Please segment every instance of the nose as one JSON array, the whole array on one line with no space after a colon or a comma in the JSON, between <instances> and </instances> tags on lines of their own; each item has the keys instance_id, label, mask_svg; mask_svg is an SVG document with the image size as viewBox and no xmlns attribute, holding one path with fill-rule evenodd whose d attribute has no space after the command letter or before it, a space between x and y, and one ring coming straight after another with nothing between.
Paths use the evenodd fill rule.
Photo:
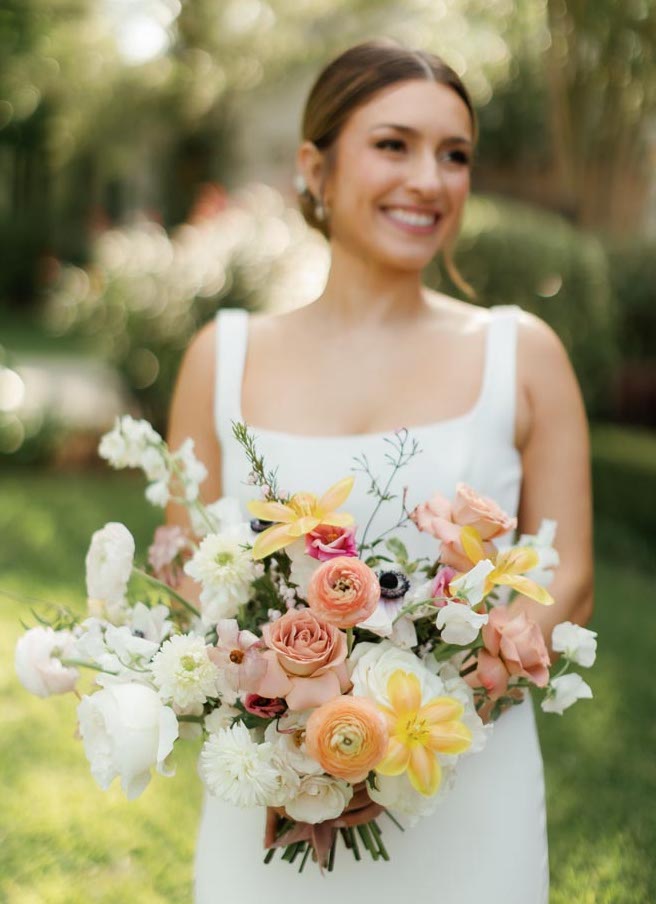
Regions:
<instances>
[{"instance_id":1,"label":"nose","mask_svg":"<svg viewBox=\"0 0 656 904\"><path fill-rule=\"evenodd\" d=\"M412 161L407 181L407 187L421 195L432 199L438 197L445 189L444 175L439 162L430 150L425 153L417 153Z\"/></svg>"}]
</instances>

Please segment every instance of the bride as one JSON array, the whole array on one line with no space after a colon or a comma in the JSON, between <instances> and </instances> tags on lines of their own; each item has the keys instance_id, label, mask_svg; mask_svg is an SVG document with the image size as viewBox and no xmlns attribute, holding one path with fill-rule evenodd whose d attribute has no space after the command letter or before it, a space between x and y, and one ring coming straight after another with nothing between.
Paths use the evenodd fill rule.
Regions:
<instances>
[{"instance_id":1,"label":"bride","mask_svg":"<svg viewBox=\"0 0 656 904\"><path fill-rule=\"evenodd\" d=\"M458 75L437 56L383 40L356 45L332 61L319 75L308 98L297 156L299 199L304 217L330 241L331 265L324 293L306 307L279 315L249 315L241 309L225 309L194 337L183 359L172 402L168 438L173 447L190 435L209 472L202 499L236 496L242 504L260 494L248 481L248 464L232 433L232 421L245 420L268 467L277 467L281 488L319 493L351 471L355 457L365 452L373 472L383 474L389 437L403 425L422 450L399 475L409 490L408 509L438 491L452 498L457 481L468 483L518 518L520 532L535 533L542 517L557 519L560 566L550 589L557 603L548 609L520 597L508 604L537 620L548 643L554 624L568 619L585 625L592 612L591 508L587 424L578 383L560 340L544 322L512 305L486 309L428 289L421 282L422 269L440 253L455 282L472 297L450 257L468 192L478 128L471 100ZM398 904L402 899L451 904L547 904L548 866L543 770L531 699L527 698L495 721L484 751L463 761L454 786L431 814L403 832L386 820L385 839L391 862L355 861L345 849L338 850L335 871L322 877L313 863L301 873L278 857L263 864L264 809L236 809L206 795L195 862L196 904L258 904L296 899L319 904L356 901L366 894L378 904ZM358 476L345 508L362 528L373 507ZM434 539L414 529L403 535L411 556L436 555ZM187 524L185 511L173 505L166 512L169 523Z\"/></svg>"}]
</instances>

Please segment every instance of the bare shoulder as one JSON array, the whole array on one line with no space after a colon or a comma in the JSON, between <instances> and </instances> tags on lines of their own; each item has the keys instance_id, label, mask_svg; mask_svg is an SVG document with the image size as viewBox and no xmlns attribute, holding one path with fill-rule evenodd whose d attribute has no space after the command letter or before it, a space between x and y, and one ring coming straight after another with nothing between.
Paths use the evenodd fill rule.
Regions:
<instances>
[{"instance_id":1,"label":"bare shoulder","mask_svg":"<svg viewBox=\"0 0 656 904\"><path fill-rule=\"evenodd\" d=\"M517 351L519 378L530 394L538 392L548 392L551 384L556 390L560 381L564 380L569 383L576 380L568 354L562 341L554 329L538 316L521 309L518 320L518 347Z\"/></svg>"}]
</instances>

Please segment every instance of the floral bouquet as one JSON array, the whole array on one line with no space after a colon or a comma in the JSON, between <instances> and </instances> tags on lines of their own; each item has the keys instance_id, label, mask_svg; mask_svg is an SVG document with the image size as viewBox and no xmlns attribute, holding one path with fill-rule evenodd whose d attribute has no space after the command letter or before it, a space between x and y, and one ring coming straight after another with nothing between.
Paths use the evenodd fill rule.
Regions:
<instances>
[{"instance_id":1,"label":"floral bouquet","mask_svg":"<svg viewBox=\"0 0 656 904\"><path fill-rule=\"evenodd\" d=\"M159 526L144 569L135 566L135 541L125 525L112 521L93 535L86 559L87 618L61 609L26 632L16 647L16 669L23 686L40 697L73 690L79 696L78 728L94 778L103 790L118 776L128 799L142 794L154 769L172 776L172 753L177 739L203 735L198 770L209 793L240 807L266 806L265 862L281 849L283 859L304 866L310 854L321 870L333 868L338 836L358 861L363 847L375 859L389 859L378 820L381 814L411 826L434 809L455 779L460 758L480 752L501 711L522 701L526 686L543 689L542 709L560 713L578 698L593 696L589 687L570 665L592 666L597 634L566 621L553 631L552 647L565 655L556 675L550 674L550 659L539 627L522 612L513 614L501 601L500 593L520 593L548 606L553 601L546 587L559 560L553 545L555 522L544 521L539 531L501 549L494 542L517 525L495 502L460 483L451 502L439 494L407 512L390 531L367 542L370 518L358 544L352 516L339 508L348 500L355 477L344 477L318 497L309 492L281 493L274 472L268 472L244 423L233 423L233 432L252 465L249 480L263 495L247 503L251 519L245 521L237 500L228 496L203 506L198 487L207 474L189 439L174 453L148 423L124 416L100 442L99 453L116 468L140 466L149 482L145 496L159 507L172 500L188 507L192 530ZM436 537L436 560L411 559L396 530L408 522ZM418 450L415 442L407 453L407 431L401 430L390 440L397 457L388 458L395 472ZM370 473L375 510L391 499ZM199 605L186 599L180 588L191 579L198 583ZM94 681L83 695L77 689L80 668L90 669Z\"/></svg>"}]
</instances>

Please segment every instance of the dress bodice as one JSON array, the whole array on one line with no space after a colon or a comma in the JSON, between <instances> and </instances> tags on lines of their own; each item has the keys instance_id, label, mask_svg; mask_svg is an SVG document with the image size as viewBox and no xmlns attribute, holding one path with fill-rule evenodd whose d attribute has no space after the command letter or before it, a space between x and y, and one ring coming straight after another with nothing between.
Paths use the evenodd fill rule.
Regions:
<instances>
[{"instance_id":1,"label":"dress bodice","mask_svg":"<svg viewBox=\"0 0 656 904\"><path fill-rule=\"evenodd\" d=\"M370 541L397 522L402 512L403 487L408 487L405 506L409 510L438 491L452 499L457 481L463 481L484 495L493 497L511 517L517 513L522 473L520 456L514 444L516 381L517 305L492 307L485 343L485 360L479 396L473 407L460 416L420 426L405 425L409 433L404 448L407 455L415 439L419 450L403 467L396 471L388 491L397 497L382 504L366 536ZM399 435L393 431L344 435L316 436L287 433L249 425L259 455L263 456L267 470L276 468L280 489L291 492L310 491L320 495L338 479L355 474L354 488L341 509L354 515L358 540L377 502L369 492L371 478L361 470L363 455L381 487L385 487L393 472L388 457L398 458ZM217 357L215 397L215 423L222 454L222 494L238 497L246 516L245 501L260 497L259 489L246 482L250 467L243 449L233 436L232 421L243 421L241 399L248 330L248 312L239 308L223 308L217 313ZM399 534L411 556L435 556L435 540L408 522Z\"/></svg>"}]
</instances>

